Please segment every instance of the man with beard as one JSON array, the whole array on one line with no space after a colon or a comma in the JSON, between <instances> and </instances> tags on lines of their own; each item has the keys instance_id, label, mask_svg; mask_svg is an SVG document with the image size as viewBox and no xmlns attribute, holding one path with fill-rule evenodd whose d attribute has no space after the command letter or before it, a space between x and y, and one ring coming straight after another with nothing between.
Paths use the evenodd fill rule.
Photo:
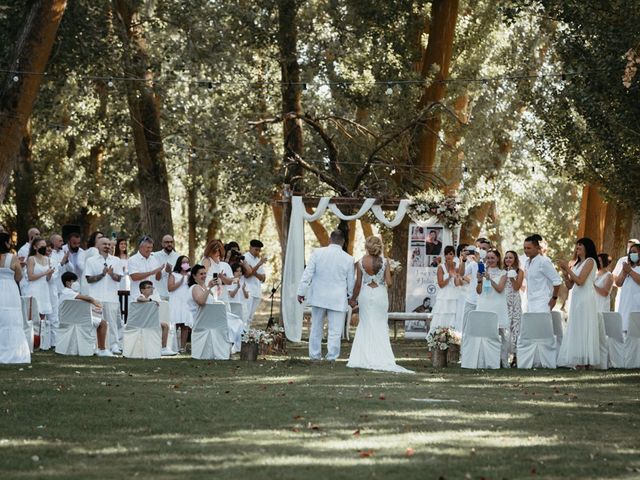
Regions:
<instances>
[{"instance_id":1,"label":"man with beard","mask_svg":"<svg viewBox=\"0 0 640 480\"><path fill-rule=\"evenodd\" d=\"M164 266L161 279L157 283L158 293L162 300L169 301L169 294L167 285L168 277L171 273L177 260L181 255L175 251L175 247L174 238L168 234L163 237L161 243L162 249L153 253L153 256L159 264Z\"/></svg>"}]
</instances>

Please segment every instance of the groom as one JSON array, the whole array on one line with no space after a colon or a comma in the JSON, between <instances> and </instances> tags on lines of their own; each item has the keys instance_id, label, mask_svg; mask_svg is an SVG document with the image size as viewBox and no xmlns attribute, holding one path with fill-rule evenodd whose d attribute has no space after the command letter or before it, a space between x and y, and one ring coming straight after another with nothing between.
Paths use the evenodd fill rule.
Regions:
<instances>
[{"instance_id":1,"label":"groom","mask_svg":"<svg viewBox=\"0 0 640 480\"><path fill-rule=\"evenodd\" d=\"M354 274L354 258L342 250L345 240L343 232L335 229L330 236L330 246L316 249L313 253L304 271L298 288L297 299L301 304L307 296L307 302L312 308L312 319L309 341L309 356L311 360L321 360L321 345L325 314L328 320L327 360L334 361L340 356L340 341L346 312L348 311L348 299L352 294L355 281Z\"/></svg>"}]
</instances>

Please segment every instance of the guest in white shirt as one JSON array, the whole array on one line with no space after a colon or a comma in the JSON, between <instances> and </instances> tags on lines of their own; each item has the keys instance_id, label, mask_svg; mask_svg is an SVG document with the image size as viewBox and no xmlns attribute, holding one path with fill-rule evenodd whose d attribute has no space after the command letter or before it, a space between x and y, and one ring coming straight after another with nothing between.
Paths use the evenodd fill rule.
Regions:
<instances>
[{"instance_id":1,"label":"guest in white shirt","mask_svg":"<svg viewBox=\"0 0 640 480\"><path fill-rule=\"evenodd\" d=\"M619 312L619 308L621 296L620 286L619 288L617 280L621 275L623 271L623 263L628 262L628 255L632 246L640 243L640 239L632 238L628 240L626 248L625 255L621 257L617 260L616 264L612 272L613 276L614 284L617 288L615 299L614 310Z\"/></svg>"},{"instance_id":2,"label":"guest in white shirt","mask_svg":"<svg viewBox=\"0 0 640 480\"><path fill-rule=\"evenodd\" d=\"M89 295L102 303L102 318L107 321L109 328L109 347L113 353L121 353L119 339L122 335L121 331L123 327L119 313L119 306L118 291L122 275L118 273L121 269L119 259L110 254L110 241L105 236L97 240L95 245L99 254L88 259L85 266L85 275Z\"/></svg>"},{"instance_id":3,"label":"guest in white shirt","mask_svg":"<svg viewBox=\"0 0 640 480\"><path fill-rule=\"evenodd\" d=\"M154 284L149 280L144 280L140 282L139 287L140 295L136 298L136 302L153 302L157 304L159 303L154 299ZM169 331L169 324L161 320L160 324L162 332L161 341L162 350L161 351L161 356L173 356L178 354L167 347Z\"/></svg>"},{"instance_id":4,"label":"guest in white shirt","mask_svg":"<svg viewBox=\"0 0 640 480\"><path fill-rule=\"evenodd\" d=\"M540 254L540 244L536 237L530 236L525 239L524 244L524 251L527 258L525 262L524 267L527 283L527 304L528 312L550 312L555 307L558 296L559 287L562 283L562 279L553 265L550 259Z\"/></svg>"},{"instance_id":5,"label":"guest in white shirt","mask_svg":"<svg viewBox=\"0 0 640 480\"><path fill-rule=\"evenodd\" d=\"M72 272L64 272L61 277L61 282L63 287L60 293L59 300L59 306L66 300L81 300L92 304L94 308L92 308L92 325L96 328L98 349L96 355L102 357L109 357L113 356L112 352L106 348L107 322L101 318L101 305L99 301L89 296L83 295L79 293L80 286L76 274Z\"/></svg>"},{"instance_id":6,"label":"guest in white shirt","mask_svg":"<svg viewBox=\"0 0 640 480\"><path fill-rule=\"evenodd\" d=\"M255 239L250 241L250 247L248 252L244 256L245 280L250 297L247 303L247 325L250 325L262 300L262 285L267 277L264 269L264 265L267 261L265 257L260 255L264 244L259 240Z\"/></svg>"},{"instance_id":7,"label":"guest in white shirt","mask_svg":"<svg viewBox=\"0 0 640 480\"><path fill-rule=\"evenodd\" d=\"M147 280L151 281L154 287L153 300L160 301L161 299L155 288L159 282L162 276L162 270L166 267L155 260L152 254L153 246L153 239L148 236L143 236L140 240L137 253L130 258L128 263L131 282L131 295L136 297L141 293L139 287L141 281Z\"/></svg>"},{"instance_id":8,"label":"guest in white shirt","mask_svg":"<svg viewBox=\"0 0 640 480\"><path fill-rule=\"evenodd\" d=\"M478 263L483 262L487 252L491 249L491 244L488 239L481 237L476 240L475 246L469 246L463 252L467 252L466 256L463 255L463 262L460 266L463 283L466 287L466 295L463 302L464 306L462 324L464 329L464 320L469 312L477 309L478 295L476 292L478 269Z\"/></svg>"},{"instance_id":9,"label":"guest in white shirt","mask_svg":"<svg viewBox=\"0 0 640 480\"><path fill-rule=\"evenodd\" d=\"M165 267L162 271L162 277L157 284L158 293L163 300L169 300L168 279L180 255L175 249L174 238L170 235L166 234L162 239L161 246L162 244L162 249L153 253L154 258Z\"/></svg>"},{"instance_id":10,"label":"guest in white shirt","mask_svg":"<svg viewBox=\"0 0 640 480\"><path fill-rule=\"evenodd\" d=\"M85 257L85 251L80 247L81 241L80 233L75 232L71 232L67 240L67 244L63 248L63 252L68 253L67 257L67 261L65 265L65 270L75 273L81 279L84 273Z\"/></svg>"},{"instance_id":11,"label":"guest in white shirt","mask_svg":"<svg viewBox=\"0 0 640 480\"><path fill-rule=\"evenodd\" d=\"M621 272L616 278L615 284L620 290L620 301L618 311L622 317L623 323L623 331L627 332L629 327L630 312L640 311L640 244L631 245L626 261L623 262Z\"/></svg>"}]
</instances>

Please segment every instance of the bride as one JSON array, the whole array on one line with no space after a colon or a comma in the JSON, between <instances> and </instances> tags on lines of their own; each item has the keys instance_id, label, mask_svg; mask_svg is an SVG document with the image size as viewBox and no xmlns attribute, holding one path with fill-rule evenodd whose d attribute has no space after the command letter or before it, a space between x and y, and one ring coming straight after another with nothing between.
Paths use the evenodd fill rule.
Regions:
<instances>
[{"instance_id":1,"label":"bride","mask_svg":"<svg viewBox=\"0 0 640 480\"><path fill-rule=\"evenodd\" d=\"M396 364L389 340L388 319L388 296L386 287L392 280L388 261L382 255L382 242L380 238L371 236L366 239L365 247L368 253L356 264L356 283L350 304L353 308L359 302L359 323L347 366L353 368L359 368L406 373L415 373Z\"/></svg>"}]
</instances>

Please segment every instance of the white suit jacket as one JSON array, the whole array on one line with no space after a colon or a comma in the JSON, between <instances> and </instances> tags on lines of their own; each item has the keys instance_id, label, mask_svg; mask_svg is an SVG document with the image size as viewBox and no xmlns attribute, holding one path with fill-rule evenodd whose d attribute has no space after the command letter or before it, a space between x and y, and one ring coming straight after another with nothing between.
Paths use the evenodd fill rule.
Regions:
<instances>
[{"instance_id":1,"label":"white suit jacket","mask_svg":"<svg viewBox=\"0 0 640 480\"><path fill-rule=\"evenodd\" d=\"M346 312L348 308L348 299L352 294L355 282L354 260L352 256L343 251L339 245L332 244L326 247L315 249L305 269L300 281L297 294L306 297L307 305Z\"/></svg>"}]
</instances>

